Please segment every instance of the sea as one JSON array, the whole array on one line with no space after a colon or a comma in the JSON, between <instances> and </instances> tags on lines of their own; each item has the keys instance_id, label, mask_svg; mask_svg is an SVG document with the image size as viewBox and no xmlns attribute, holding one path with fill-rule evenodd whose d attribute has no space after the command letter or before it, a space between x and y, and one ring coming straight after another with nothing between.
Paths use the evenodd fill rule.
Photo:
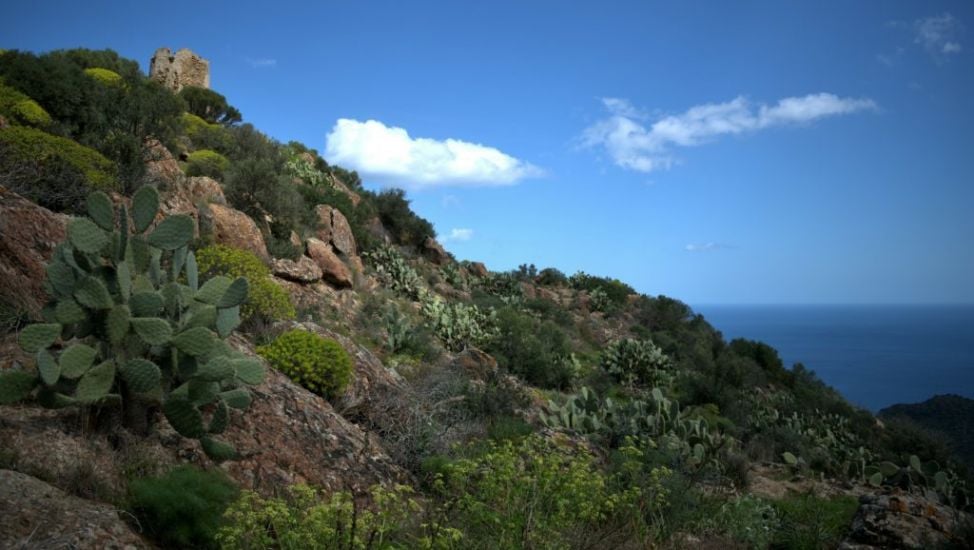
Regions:
<instances>
[{"instance_id":1,"label":"sea","mask_svg":"<svg viewBox=\"0 0 974 550\"><path fill-rule=\"evenodd\" d=\"M824 382L835 388L852 403L874 412L893 404L921 402L937 394L953 393L974 399L974 305L702 305L693 307L728 339L743 338L762 341L776 348L787 367L799 362L816 373Z\"/></svg>"}]
</instances>

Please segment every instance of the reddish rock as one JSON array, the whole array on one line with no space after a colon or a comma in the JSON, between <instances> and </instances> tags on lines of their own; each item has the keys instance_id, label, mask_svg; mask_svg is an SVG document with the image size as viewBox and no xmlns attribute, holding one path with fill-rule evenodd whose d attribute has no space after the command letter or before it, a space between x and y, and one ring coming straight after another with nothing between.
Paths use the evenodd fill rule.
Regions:
<instances>
[{"instance_id":1,"label":"reddish rock","mask_svg":"<svg viewBox=\"0 0 974 550\"><path fill-rule=\"evenodd\" d=\"M338 287L351 287L353 282L352 275L349 269L335 253L330 244L314 238L307 239L307 254L321 269L325 280Z\"/></svg>"},{"instance_id":2,"label":"reddish rock","mask_svg":"<svg viewBox=\"0 0 974 550\"><path fill-rule=\"evenodd\" d=\"M469 270L472 275L482 278L489 276L489 272L484 263L480 262L471 262L469 265Z\"/></svg>"},{"instance_id":3,"label":"reddish rock","mask_svg":"<svg viewBox=\"0 0 974 550\"><path fill-rule=\"evenodd\" d=\"M216 242L237 248L248 250L260 257L265 259L269 257L264 239L255 222L244 213L223 205L214 203L207 205L205 209L201 209L201 215L211 230Z\"/></svg>"},{"instance_id":4,"label":"reddish rock","mask_svg":"<svg viewBox=\"0 0 974 550\"><path fill-rule=\"evenodd\" d=\"M0 548L63 548L120 549L150 548L154 546L133 531L129 525L120 517L116 507L75 497L32 476L8 470L0 470Z\"/></svg>"},{"instance_id":5,"label":"reddish rock","mask_svg":"<svg viewBox=\"0 0 974 550\"><path fill-rule=\"evenodd\" d=\"M209 204L226 205L226 201L222 188L218 182L208 177L190 177L181 179L169 187L162 193L161 212L157 219L161 220L164 216L175 214L185 214L193 218L196 224L195 235L199 236L199 210ZM126 203L129 200L122 198Z\"/></svg>"},{"instance_id":6,"label":"reddish rock","mask_svg":"<svg viewBox=\"0 0 974 550\"><path fill-rule=\"evenodd\" d=\"M0 186L0 282L0 302L26 310L36 319L48 298L43 288L46 264L50 259L56 246L65 240L68 216L54 213Z\"/></svg>"},{"instance_id":7,"label":"reddish rock","mask_svg":"<svg viewBox=\"0 0 974 550\"><path fill-rule=\"evenodd\" d=\"M272 270L273 274L284 279L296 282L305 283L309 283L317 281L321 279L323 275L321 268L310 258L306 256L302 256L296 261L285 259L277 259L272 262Z\"/></svg>"},{"instance_id":8,"label":"reddish rock","mask_svg":"<svg viewBox=\"0 0 974 550\"><path fill-rule=\"evenodd\" d=\"M331 244L337 252L345 256L353 256L357 253L355 240L350 226L346 218L338 209L328 205L317 205L315 210L318 221L318 228L315 235L322 241Z\"/></svg>"},{"instance_id":9,"label":"reddish rock","mask_svg":"<svg viewBox=\"0 0 974 550\"><path fill-rule=\"evenodd\" d=\"M428 237L423 244L423 250L425 255L429 260L438 265L443 265L449 262L451 259L450 255L444 249L441 244L431 237Z\"/></svg>"}]
</instances>

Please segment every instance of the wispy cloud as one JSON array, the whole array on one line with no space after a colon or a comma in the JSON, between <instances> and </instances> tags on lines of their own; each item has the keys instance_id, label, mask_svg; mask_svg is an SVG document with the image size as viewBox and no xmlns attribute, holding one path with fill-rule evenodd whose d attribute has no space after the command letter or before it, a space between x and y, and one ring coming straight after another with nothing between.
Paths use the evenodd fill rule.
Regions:
<instances>
[{"instance_id":1,"label":"wispy cloud","mask_svg":"<svg viewBox=\"0 0 974 550\"><path fill-rule=\"evenodd\" d=\"M938 62L944 62L949 55L959 54L963 49L958 39L963 29L960 21L947 12L942 14L919 19L913 22L914 36L914 42L922 47Z\"/></svg>"},{"instance_id":2,"label":"wispy cloud","mask_svg":"<svg viewBox=\"0 0 974 550\"><path fill-rule=\"evenodd\" d=\"M246 62L253 68L257 69L262 68L272 68L277 66L277 60L272 58L246 58Z\"/></svg>"},{"instance_id":3,"label":"wispy cloud","mask_svg":"<svg viewBox=\"0 0 974 550\"><path fill-rule=\"evenodd\" d=\"M326 138L326 158L331 162L350 167L380 182L414 188L451 185L455 186L486 185L491 186L512 185L524 179L543 176L543 171L529 163L518 159L495 148L456 139L437 140L426 138L412 138L404 128L387 126L376 120L361 121L350 119L339 119Z\"/></svg>"},{"instance_id":4,"label":"wispy cloud","mask_svg":"<svg viewBox=\"0 0 974 550\"><path fill-rule=\"evenodd\" d=\"M688 252L707 252L725 249L736 248L732 245L713 242L708 242L704 243L692 243L688 244L683 248Z\"/></svg>"},{"instance_id":5,"label":"wispy cloud","mask_svg":"<svg viewBox=\"0 0 974 550\"><path fill-rule=\"evenodd\" d=\"M452 228L449 234L440 238L440 242L461 241L468 241L472 239L474 232L472 229L466 228Z\"/></svg>"},{"instance_id":6,"label":"wispy cloud","mask_svg":"<svg viewBox=\"0 0 974 550\"><path fill-rule=\"evenodd\" d=\"M809 123L822 118L876 109L877 105L871 99L843 98L827 93L785 98L772 105L752 105L743 95L723 103L711 103L695 106L680 114L666 116L646 126L642 118L633 115L644 111L637 110L627 101L616 98L606 98L601 101L610 114L586 129L582 134L581 142L584 147L604 147L617 166L646 173L661 169L669 169L676 161L673 148L698 146L724 135L735 135L783 125Z\"/></svg>"},{"instance_id":7,"label":"wispy cloud","mask_svg":"<svg viewBox=\"0 0 974 550\"><path fill-rule=\"evenodd\" d=\"M443 196L441 200L441 204L443 208L450 208L455 207L461 204L460 198L455 195L450 194Z\"/></svg>"}]
</instances>

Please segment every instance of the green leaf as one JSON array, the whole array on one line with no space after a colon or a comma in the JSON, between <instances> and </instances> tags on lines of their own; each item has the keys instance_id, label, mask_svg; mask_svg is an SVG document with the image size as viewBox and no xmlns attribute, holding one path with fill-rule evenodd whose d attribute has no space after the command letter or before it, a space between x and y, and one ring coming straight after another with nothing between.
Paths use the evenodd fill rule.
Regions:
<instances>
[{"instance_id":1,"label":"green leaf","mask_svg":"<svg viewBox=\"0 0 974 550\"><path fill-rule=\"evenodd\" d=\"M33 324L25 327L19 336L19 342L22 349L26 352L33 353L51 346L61 334L62 328L60 324L53 323L51 324Z\"/></svg>"},{"instance_id":2,"label":"green leaf","mask_svg":"<svg viewBox=\"0 0 974 550\"><path fill-rule=\"evenodd\" d=\"M89 254L96 254L102 251L109 242L109 237L107 233L101 229L93 222L89 219L85 218L77 218L68 223L67 232L69 241L74 248L82 252Z\"/></svg>"},{"instance_id":3,"label":"green leaf","mask_svg":"<svg viewBox=\"0 0 974 550\"><path fill-rule=\"evenodd\" d=\"M116 276L119 288L119 291L123 302L128 301L132 290L132 278L131 271L127 262L122 261L117 263L116 270Z\"/></svg>"},{"instance_id":4,"label":"green leaf","mask_svg":"<svg viewBox=\"0 0 974 550\"><path fill-rule=\"evenodd\" d=\"M194 252L189 252L187 256L185 270L186 271L187 283L190 289L195 293L198 289L198 266Z\"/></svg>"},{"instance_id":5,"label":"green leaf","mask_svg":"<svg viewBox=\"0 0 974 550\"><path fill-rule=\"evenodd\" d=\"M36 360L38 372L41 379L46 385L51 386L57 382L61 374L61 369L51 353L44 348L36 353Z\"/></svg>"},{"instance_id":6,"label":"green leaf","mask_svg":"<svg viewBox=\"0 0 974 550\"><path fill-rule=\"evenodd\" d=\"M157 318L135 317L131 319L131 324L135 332L147 343L151 345L162 345L168 343L172 335L172 331L170 325L165 320Z\"/></svg>"},{"instance_id":7,"label":"green leaf","mask_svg":"<svg viewBox=\"0 0 974 550\"><path fill-rule=\"evenodd\" d=\"M909 461L910 459L910 464L913 469L918 473L923 474L924 472L921 461L917 455L911 455Z\"/></svg>"},{"instance_id":8,"label":"green leaf","mask_svg":"<svg viewBox=\"0 0 974 550\"><path fill-rule=\"evenodd\" d=\"M221 309L219 310L215 321L218 334L222 338L226 338L241 324L240 311L240 306L234 306L236 307Z\"/></svg>"},{"instance_id":9,"label":"green leaf","mask_svg":"<svg viewBox=\"0 0 974 550\"><path fill-rule=\"evenodd\" d=\"M91 369L81 378L76 389L75 395L78 400L83 403L93 403L98 401L107 396L110 391L115 379L115 364L111 361L106 361Z\"/></svg>"},{"instance_id":10,"label":"green leaf","mask_svg":"<svg viewBox=\"0 0 974 550\"><path fill-rule=\"evenodd\" d=\"M900 467L893 463L888 461L884 461L878 465L880 471L884 477L891 477L895 475L900 471Z\"/></svg>"},{"instance_id":11,"label":"green leaf","mask_svg":"<svg viewBox=\"0 0 974 550\"><path fill-rule=\"evenodd\" d=\"M868 480L869 484L875 487L881 486L883 481L883 473L877 472L869 476Z\"/></svg>"},{"instance_id":12,"label":"green leaf","mask_svg":"<svg viewBox=\"0 0 974 550\"><path fill-rule=\"evenodd\" d=\"M230 417L229 412L229 408L225 402L222 399L217 402L217 406L212 415L208 429L209 433L214 434L219 434L224 432L228 426Z\"/></svg>"},{"instance_id":13,"label":"green leaf","mask_svg":"<svg viewBox=\"0 0 974 550\"><path fill-rule=\"evenodd\" d=\"M217 304L230 286L231 282L229 278L222 276L215 276L204 283L196 295L196 300L213 305Z\"/></svg>"},{"instance_id":14,"label":"green leaf","mask_svg":"<svg viewBox=\"0 0 974 550\"><path fill-rule=\"evenodd\" d=\"M209 352L213 345L216 338L215 334L207 328L201 327L197 327L185 331L177 335L173 339L173 344L181 351L194 356L203 355Z\"/></svg>"},{"instance_id":15,"label":"green leaf","mask_svg":"<svg viewBox=\"0 0 974 550\"><path fill-rule=\"evenodd\" d=\"M147 239L148 244L163 250L175 250L185 245L193 238L194 230L194 223L191 217L184 215L171 215L159 223Z\"/></svg>"},{"instance_id":16,"label":"green leaf","mask_svg":"<svg viewBox=\"0 0 974 550\"><path fill-rule=\"evenodd\" d=\"M164 305L163 298L158 292L139 292L132 295L129 304L133 315L137 317L153 317L158 315L162 312Z\"/></svg>"},{"instance_id":17,"label":"green leaf","mask_svg":"<svg viewBox=\"0 0 974 550\"><path fill-rule=\"evenodd\" d=\"M97 191L88 195L87 204L87 209L89 217L100 227L107 231L114 231L114 208L111 199L103 192Z\"/></svg>"},{"instance_id":18,"label":"green leaf","mask_svg":"<svg viewBox=\"0 0 974 550\"><path fill-rule=\"evenodd\" d=\"M84 344L75 344L63 351L59 358L61 372L61 376L68 379L76 379L85 374L94 362L98 352L93 348Z\"/></svg>"},{"instance_id":19,"label":"green leaf","mask_svg":"<svg viewBox=\"0 0 974 550\"><path fill-rule=\"evenodd\" d=\"M161 376L161 372L158 366L154 363L145 359L136 358L128 360L121 369L121 376L131 390L138 393L144 393L160 387Z\"/></svg>"},{"instance_id":20,"label":"green leaf","mask_svg":"<svg viewBox=\"0 0 974 550\"><path fill-rule=\"evenodd\" d=\"M72 297L67 297L58 301L55 310L55 319L60 323L65 325L79 323L83 321L87 318L87 313Z\"/></svg>"},{"instance_id":21,"label":"green leaf","mask_svg":"<svg viewBox=\"0 0 974 550\"><path fill-rule=\"evenodd\" d=\"M148 185L144 185L137 190L132 199L132 216L136 231L140 233L144 232L154 220L159 208L159 195L156 189Z\"/></svg>"},{"instance_id":22,"label":"green leaf","mask_svg":"<svg viewBox=\"0 0 974 550\"><path fill-rule=\"evenodd\" d=\"M26 399L37 384L38 378L31 373L19 370L7 370L0 373L0 404L12 404Z\"/></svg>"},{"instance_id":23,"label":"green leaf","mask_svg":"<svg viewBox=\"0 0 974 550\"><path fill-rule=\"evenodd\" d=\"M130 309L125 304L120 304L115 306L108 314L106 318L106 330L110 343L117 344L122 342L129 330L131 314Z\"/></svg>"},{"instance_id":24,"label":"green leaf","mask_svg":"<svg viewBox=\"0 0 974 550\"><path fill-rule=\"evenodd\" d=\"M245 302L247 297L249 287L247 279L243 277L239 277L233 281L216 305L219 308L229 308L239 306Z\"/></svg>"},{"instance_id":25,"label":"green leaf","mask_svg":"<svg viewBox=\"0 0 974 550\"><path fill-rule=\"evenodd\" d=\"M208 437L204 437L200 439L203 450L209 458L217 462L234 459L237 455L233 446L222 441Z\"/></svg>"},{"instance_id":26,"label":"green leaf","mask_svg":"<svg viewBox=\"0 0 974 550\"><path fill-rule=\"evenodd\" d=\"M99 278L92 276L87 276L80 282L75 291L74 296L80 304L92 309L108 309L113 307L114 303L104 283Z\"/></svg>"},{"instance_id":27,"label":"green leaf","mask_svg":"<svg viewBox=\"0 0 974 550\"><path fill-rule=\"evenodd\" d=\"M181 435L188 438L198 438L204 435L203 421L201 413L189 400L171 396L166 401L163 407L164 413L171 426Z\"/></svg>"},{"instance_id":28,"label":"green leaf","mask_svg":"<svg viewBox=\"0 0 974 550\"><path fill-rule=\"evenodd\" d=\"M782 453L782 457L787 464L791 466L794 466L798 464L798 459L793 453L785 451L787 452Z\"/></svg>"},{"instance_id":29,"label":"green leaf","mask_svg":"<svg viewBox=\"0 0 974 550\"><path fill-rule=\"evenodd\" d=\"M194 377L202 380L211 381L221 381L230 379L234 376L235 370L233 362L225 356L220 356L200 365L195 373Z\"/></svg>"},{"instance_id":30,"label":"green leaf","mask_svg":"<svg viewBox=\"0 0 974 550\"><path fill-rule=\"evenodd\" d=\"M231 390L222 392L219 395L222 400L226 402L228 406L238 409L246 409L250 404L252 400L252 397L249 391L241 388Z\"/></svg>"},{"instance_id":31,"label":"green leaf","mask_svg":"<svg viewBox=\"0 0 974 550\"><path fill-rule=\"evenodd\" d=\"M248 385L257 385L263 382L265 374L264 368L262 364L259 360L252 358L241 358L232 361L236 373L236 377Z\"/></svg>"}]
</instances>

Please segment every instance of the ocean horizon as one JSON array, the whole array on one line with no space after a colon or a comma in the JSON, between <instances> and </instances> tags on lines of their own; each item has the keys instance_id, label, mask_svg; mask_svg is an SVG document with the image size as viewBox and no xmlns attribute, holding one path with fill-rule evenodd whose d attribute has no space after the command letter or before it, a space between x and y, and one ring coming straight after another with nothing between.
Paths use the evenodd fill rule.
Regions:
<instances>
[{"instance_id":1,"label":"ocean horizon","mask_svg":"<svg viewBox=\"0 0 974 550\"><path fill-rule=\"evenodd\" d=\"M726 339L743 338L765 342L776 349L786 367L801 363L854 404L875 412L892 404L921 402L935 395L953 393L974 399L974 304L703 304L693 306L694 311L703 315Z\"/></svg>"}]
</instances>

